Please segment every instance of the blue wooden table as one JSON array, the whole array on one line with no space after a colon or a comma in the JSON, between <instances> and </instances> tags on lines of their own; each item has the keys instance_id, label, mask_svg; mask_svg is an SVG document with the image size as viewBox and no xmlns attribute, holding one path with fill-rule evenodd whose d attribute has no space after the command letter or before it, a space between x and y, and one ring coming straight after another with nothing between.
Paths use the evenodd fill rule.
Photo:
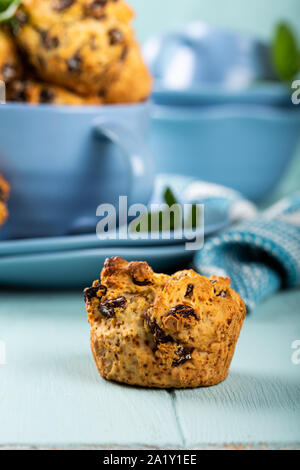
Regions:
<instances>
[{"instance_id":1,"label":"blue wooden table","mask_svg":"<svg viewBox=\"0 0 300 470\"><path fill-rule=\"evenodd\" d=\"M167 448L189 448L245 446L268 447L300 447L300 366L292 363L292 343L300 337L300 291L281 293L264 303L247 318L240 340L228 380L214 388L179 391L162 391L138 389L107 382L99 376L91 356L89 344L89 330L81 292L59 293L1 291L0 296L0 339L6 343L6 365L0 365L0 446L51 447L94 447L105 448L115 446L122 448L152 447Z\"/></svg>"}]
</instances>

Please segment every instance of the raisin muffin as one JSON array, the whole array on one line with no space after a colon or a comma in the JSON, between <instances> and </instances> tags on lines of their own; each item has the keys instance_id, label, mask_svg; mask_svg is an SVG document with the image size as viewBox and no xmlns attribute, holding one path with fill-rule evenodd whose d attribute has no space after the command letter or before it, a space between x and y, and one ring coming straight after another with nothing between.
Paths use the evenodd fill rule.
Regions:
<instances>
[{"instance_id":1,"label":"raisin muffin","mask_svg":"<svg viewBox=\"0 0 300 470\"><path fill-rule=\"evenodd\" d=\"M152 87L152 79L144 63L140 49L136 44L132 43L126 52L126 56L121 64L119 64L120 70L117 79L107 86L105 88L103 95L104 102L108 104L127 103L140 102L146 100Z\"/></svg>"},{"instance_id":2,"label":"raisin muffin","mask_svg":"<svg viewBox=\"0 0 300 470\"><path fill-rule=\"evenodd\" d=\"M20 77L22 73L22 67L17 53L16 48L7 30L2 26L0 26L0 80L4 81L8 85L14 80Z\"/></svg>"},{"instance_id":3,"label":"raisin muffin","mask_svg":"<svg viewBox=\"0 0 300 470\"><path fill-rule=\"evenodd\" d=\"M108 87L119 79L123 66L129 57L128 52L132 46L138 48L131 23L133 13L129 6L121 0L114 1L70 0L24 0L15 17L14 33L17 41L41 79L70 89L78 94L104 96ZM148 70L146 73L149 85L143 97L150 95L151 83ZM132 74L128 86L137 87L136 77ZM141 59L140 64L145 72L146 68Z\"/></svg>"},{"instance_id":4,"label":"raisin muffin","mask_svg":"<svg viewBox=\"0 0 300 470\"><path fill-rule=\"evenodd\" d=\"M46 28L62 21L71 23L81 21L82 19L89 18L100 20L110 17L125 24L131 22L134 17L134 13L131 7L123 0L22 0L22 4L16 16L17 28L29 22L33 24L43 24Z\"/></svg>"},{"instance_id":5,"label":"raisin muffin","mask_svg":"<svg viewBox=\"0 0 300 470\"><path fill-rule=\"evenodd\" d=\"M8 215L7 205L6 204L9 196L10 188L9 184L7 183L1 174L0 175L0 227L4 224L7 219Z\"/></svg>"},{"instance_id":6,"label":"raisin muffin","mask_svg":"<svg viewBox=\"0 0 300 470\"><path fill-rule=\"evenodd\" d=\"M119 257L106 260L101 276L101 281L95 281L92 286L84 291L89 321L91 328L91 348L99 372L106 379L137 386L164 388L183 388L216 385L227 377L236 345L246 312L245 305L238 294L230 288L230 279L213 277L209 279L191 270L179 272L171 276L154 273L146 262L127 262Z\"/></svg>"},{"instance_id":7,"label":"raisin muffin","mask_svg":"<svg viewBox=\"0 0 300 470\"><path fill-rule=\"evenodd\" d=\"M31 104L41 104L64 105L101 105L104 101L98 96L82 96L58 86L33 80L17 80L11 83L7 88L7 101L20 102Z\"/></svg>"}]
</instances>

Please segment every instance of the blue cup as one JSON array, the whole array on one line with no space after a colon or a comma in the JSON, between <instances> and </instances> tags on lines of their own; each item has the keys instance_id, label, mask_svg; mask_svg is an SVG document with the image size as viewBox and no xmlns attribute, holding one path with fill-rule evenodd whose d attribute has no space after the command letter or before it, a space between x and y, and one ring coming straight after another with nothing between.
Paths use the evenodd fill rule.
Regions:
<instances>
[{"instance_id":1,"label":"blue cup","mask_svg":"<svg viewBox=\"0 0 300 470\"><path fill-rule=\"evenodd\" d=\"M149 201L153 187L154 177L153 162L145 144L149 121L149 103L137 104L138 105L75 107L43 105L31 106L20 104L5 104L0 106L0 171L11 184L12 190L9 205L10 215L9 220L1 232L1 238L21 238L51 236L62 236L69 233L94 231L97 223L96 210L99 204L111 204L118 208L119 196L128 196L128 204L140 203L145 204Z\"/></svg>"},{"instance_id":2,"label":"blue cup","mask_svg":"<svg viewBox=\"0 0 300 470\"><path fill-rule=\"evenodd\" d=\"M206 102L215 101L228 93L237 95L241 94L241 102L249 97L242 96L247 89L262 81L273 81L276 77L271 58L270 47L260 40L248 35L233 31L211 26L202 22L195 22L187 25L179 31L167 33L150 39L144 47L144 55L156 80L155 98L160 102L165 101L168 92L172 101L176 98L175 92L187 91L189 93L193 92L199 101L199 92ZM262 91L255 96L251 97L263 101ZM182 93L178 101L183 99ZM205 96L209 92L209 97Z\"/></svg>"}]
</instances>

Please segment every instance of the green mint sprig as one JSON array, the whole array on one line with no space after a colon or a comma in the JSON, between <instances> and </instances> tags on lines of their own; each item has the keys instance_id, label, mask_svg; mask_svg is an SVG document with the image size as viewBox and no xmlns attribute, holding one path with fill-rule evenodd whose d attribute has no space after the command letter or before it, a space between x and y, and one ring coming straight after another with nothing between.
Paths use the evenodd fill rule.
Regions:
<instances>
[{"instance_id":1,"label":"green mint sprig","mask_svg":"<svg viewBox=\"0 0 300 470\"><path fill-rule=\"evenodd\" d=\"M193 204L191 207L190 213L188 213L185 220L180 221L180 225L183 227L184 222L185 223L185 227L194 230L199 228L200 213L197 205ZM173 206L178 204L178 201L171 188L170 187L166 187L163 194L163 198L166 205L170 208ZM147 225L148 229L148 233L152 231L152 214L150 213L141 219L141 223L137 227L137 232L139 233L143 231L142 228L143 226ZM164 213L161 211L155 214L158 216L158 231L161 232L163 231L163 221ZM180 228L180 226L176 226L174 214L172 212L170 215L170 230L173 231ZM166 211L166 214L169 214L169 211ZM143 223L147 221L147 224Z\"/></svg>"},{"instance_id":2,"label":"green mint sprig","mask_svg":"<svg viewBox=\"0 0 300 470\"><path fill-rule=\"evenodd\" d=\"M0 23L10 21L8 20L12 19L21 2L21 0L0 0Z\"/></svg>"},{"instance_id":3,"label":"green mint sprig","mask_svg":"<svg viewBox=\"0 0 300 470\"><path fill-rule=\"evenodd\" d=\"M275 70L280 80L287 83L292 82L297 76L300 71L300 44L298 44L297 38L290 25L284 22L280 22L276 27L272 45L272 57Z\"/></svg>"}]
</instances>

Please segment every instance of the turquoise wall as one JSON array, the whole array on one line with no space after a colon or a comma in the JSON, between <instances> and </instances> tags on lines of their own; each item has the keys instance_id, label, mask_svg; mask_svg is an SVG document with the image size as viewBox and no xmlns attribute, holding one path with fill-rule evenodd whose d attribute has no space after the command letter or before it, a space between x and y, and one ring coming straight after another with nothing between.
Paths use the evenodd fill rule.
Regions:
<instances>
[{"instance_id":1,"label":"turquoise wall","mask_svg":"<svg viewBox=\"0 0 300 470\"><path fill-rule=\"evenodd\" d=\"M271 36L274 25L278 20L285 19L292 23L297 30L300 37L300 0L128 0L135 10L137 15L136 24L136 30L141 41L147 39L151 34L179 26L183 23L194 20L201 20L213 24L231 27L252 33L267 38Z\"/></svg>"}]
</instances>

